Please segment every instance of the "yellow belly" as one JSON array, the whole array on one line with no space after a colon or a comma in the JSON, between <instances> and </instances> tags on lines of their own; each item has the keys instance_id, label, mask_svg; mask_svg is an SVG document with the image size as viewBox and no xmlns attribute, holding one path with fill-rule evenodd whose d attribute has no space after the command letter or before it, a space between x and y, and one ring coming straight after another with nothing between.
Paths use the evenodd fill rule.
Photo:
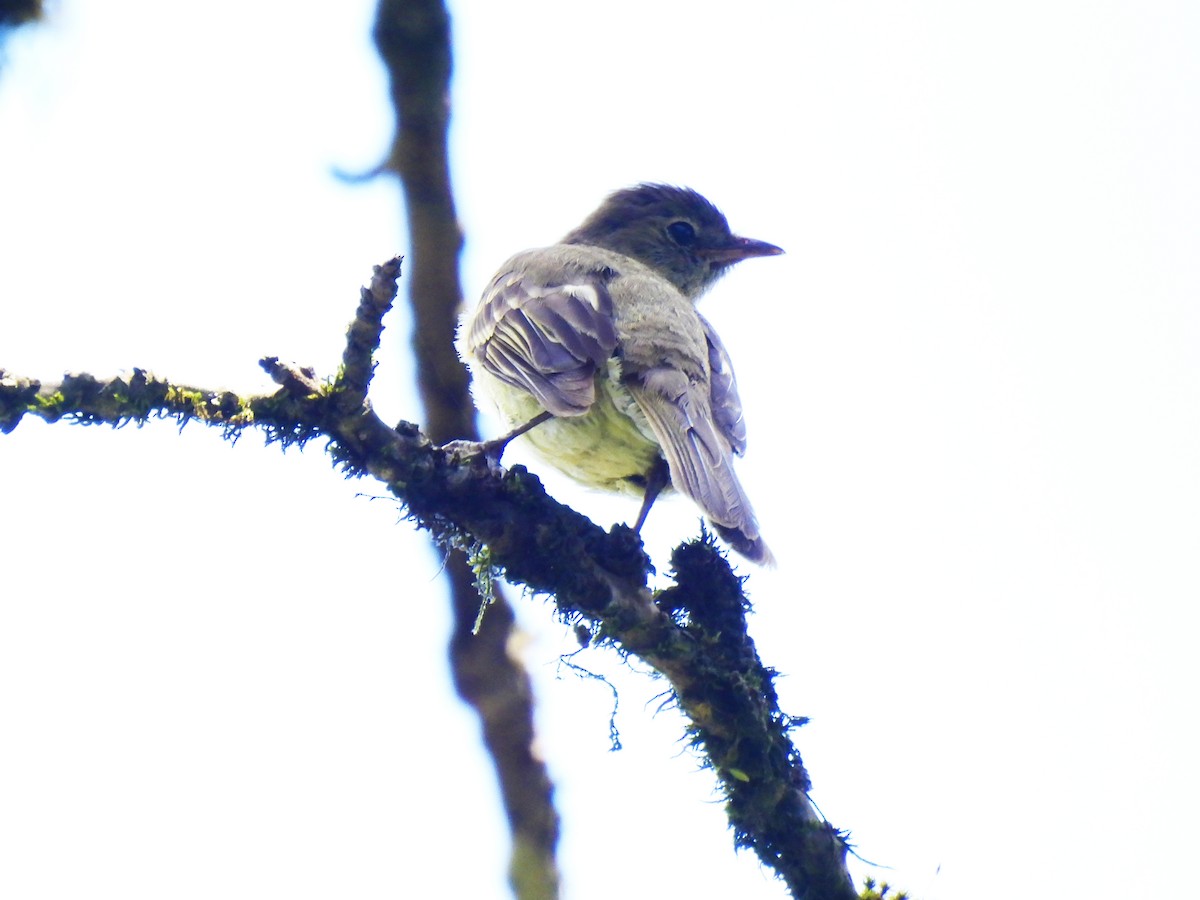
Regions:
<instances>
[{"instance_id":1,"label":"yellow belly","mask_svg":"<svg viewBox=\"0 0 1200 900\"><path fill-rule=\"evenodd\" d=\"M548 462L570 477L587 486L611 491L641 495L643 483L637 483L651 468L660 455L659 446L633 400L610 372L597 377L596 401L586 414L578 416L553 418L529 431L522 437ZM542 412L542 408L531 395L477 371L475 389L487 395L512 427L522 424Z\"/></svg>"}]
</instances>

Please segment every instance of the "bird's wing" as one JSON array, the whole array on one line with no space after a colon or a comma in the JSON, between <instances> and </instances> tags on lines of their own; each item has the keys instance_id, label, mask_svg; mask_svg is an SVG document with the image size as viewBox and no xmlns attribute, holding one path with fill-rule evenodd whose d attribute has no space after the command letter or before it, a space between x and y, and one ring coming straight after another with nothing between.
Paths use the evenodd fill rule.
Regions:
<instances>
[{"instance_id":1,"label":"bird's wing","mask_svg":"<svg viewBox=\"0 0 1200 900\"><path fill-rule=\"evenodd\" d=\"M681 368L665 365L626 374L625 385L643 413L666 458L674 487L694 500L704 511L725 538L747 557L760 562L770 560L770 552L761 540L759 529L748 499L737 478L732 465L732 446L722 427L715 421L709 398L709 386L691 378Z\"/></svg>"},{"instance_id":2,"label":"bird's wing","mask_svg":"<svg viewBox=\"0 0 1200 900\"><path fill-rule=\"evenodd\" d=\"M729 355L710 323L697 314L703 327L707 343L711 377L710 389L711 405L714 421L729 442L733 452L740 456L746 451L746 428L735 376Z\"/></svg>"},{"instance_id":3,"label":"bird's wing","mask_svg":"<svg viewBox=\"0 0 1200 900\"><path fill-rule=\"evenodd\" d=\"M613 303L607 284L616 274L604 268L558 268L557 275L547 274L555 268L536 265L537 259L523 259L519 255L491 282L467 328L466 348L476 362L495 377L534 396L543 407L556 416L582 415L595 403L595 372L606 365L617 345Z\"/></svg>"}]
</instances>

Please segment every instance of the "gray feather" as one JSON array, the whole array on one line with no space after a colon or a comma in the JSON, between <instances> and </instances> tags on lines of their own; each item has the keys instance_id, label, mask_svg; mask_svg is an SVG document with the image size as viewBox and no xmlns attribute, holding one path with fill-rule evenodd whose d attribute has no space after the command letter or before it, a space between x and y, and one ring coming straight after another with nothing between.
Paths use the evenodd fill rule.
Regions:
<instances>
[{"instance_id":1,"label":"gray feather","mask_svg":"<svg viewBox=\"0 0 1200 900\"><path fill-rule=\"evenodd\" d=\"M669 467L673 486L696 502L715 524L741 535L741 542L747 546L760 544L759 529L748 499L733 469L731 443L713 419L706 384L694 382L676 368L661 367L640 373L638 377L627 382L627 387L643 412L661 447ZM759 558L768 553L762 544Z\"/></svg>"},{"instance_id":2,"label":"gray feather","mask_svg":"<svg viewBox=\"0 0 1200 900\"><path fill-rule=\"evenodd\" d=\"M618 343L606 271L559 272L559 279L539 279L536 267L519 265L519 256L493 281L471 323L467 339L467 350L488 372L510 385L529 391L545 409L557 416L572 416L584 414L595 401L595 375L612 355ZM563 275L579 275L568 282Z\"/></svg>"},{"instance_id":3,"label":"gray feather","mask_svg":"<svg viewBox=\"0 0 1200 900\"><path fill-rule=\"evenodd\" d=\"M722 342L710 323L697 313L703 327L708 346L711 384L710 388L711 404L714 421L729 442L733 453L739 456L744 454L746 447L746 426L731 359Z\"/></svg>"}]
</instances>

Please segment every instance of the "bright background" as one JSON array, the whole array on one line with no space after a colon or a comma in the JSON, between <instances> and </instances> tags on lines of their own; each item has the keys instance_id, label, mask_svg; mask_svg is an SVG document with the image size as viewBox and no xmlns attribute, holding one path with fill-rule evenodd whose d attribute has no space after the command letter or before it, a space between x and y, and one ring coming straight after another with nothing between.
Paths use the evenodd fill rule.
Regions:
<instances>
[{"instance_id":1,"label":"bright background","mask_svg":"<svg viewBox=\"0 0 1200 900\"><path fill-rule=\"evenodd\" d=\"M1171 896L1195 880L1200 494L1200 53L1200 6L1187 3L565 3L469 0L456 4L454 175L467 242L463 274L472 299L510 252L554 241L615 188L646 179L688 184L715 200L740 232L785 246L788 256L743 264L703 302L737 363L752 445L740 469L781 567L751 574L754 635L790 712L813 719L797 736L822 809L881 870L857 866L927 899L1077 896L1111 898ZM316 446L284 456L249 434L233 448L202 428L86 429L26 421L0 448L0 897L506 897L501 816L471 718L452 696L443 655L448 623L436 556L375 484L342 481ZM10 38L0 74L0 368L43 377L144 367L172 379L251 392L271 389L255 360L274 354L331 372L370 266L406 248L396 187L384 180L350 187L332 174L373 168L392 130L382 73L368 39L371 3L216 2L202 5L62 0L48 23ZM542 744L559 787L567 897L784 897L750 854L734 855L711 774L700 770L656 684L592 650L575 661L618 680L623 752L608 752L609 691L556 665L574 641L541 599L517 598L540 697ZM390 316L374 398L387 419L415 418L404 312ZM655 508L647 537L656 561L697 528L696 510L678 500ZM605 523L634 516L634 503L597 497L546 474L552 492Z\"/></svg>"}]
</instances>

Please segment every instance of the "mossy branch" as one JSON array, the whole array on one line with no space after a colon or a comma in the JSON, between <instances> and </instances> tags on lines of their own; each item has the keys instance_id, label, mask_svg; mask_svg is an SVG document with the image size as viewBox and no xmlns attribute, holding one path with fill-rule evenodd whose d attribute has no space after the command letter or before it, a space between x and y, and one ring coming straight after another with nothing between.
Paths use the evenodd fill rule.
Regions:
<instances>
[{"instance_id":1,"label":"mossy branch","mask_svg":"<svg viewBox=\"0 0 1200 900\"><path fill-rule=\"evenodd\" d=\"M376 477L404 503L412 519L445 545L488 548L491 563L512 582L554 597L561 616L586 627L596 640L643 658L669 681L681 711L689 718L691 740L720 778L738 845L752 849L784 878L795 896L839 900L857 896L844 867L846 844L839 832L817 815L807 797L810 781L788 732L803 722L779 710L771 670L762 665L746 627L747 602L740 580L707 534L676 549L672 557L673 586L653 593L648 587L651 566L636 535L623 524L606 531L548 496L537 478L518 466L504 471L477 459L464 461L432 444L415 424L386 425L373 411L367 397L383 316L395 298L400 258L377 267L350 328L340 373L323 380L310 370L269 358L260 362L280 387L270 395L248 396L173 383L136 368L130 376L101 380L89 375L73 375L50 387L0 371L0 430L11 433L24 417L118 427L159 417L210 425L232 439L257 426L269 441L291 446L324 437L334 462L349 475Z\"/></svg>"}]
</instances>

